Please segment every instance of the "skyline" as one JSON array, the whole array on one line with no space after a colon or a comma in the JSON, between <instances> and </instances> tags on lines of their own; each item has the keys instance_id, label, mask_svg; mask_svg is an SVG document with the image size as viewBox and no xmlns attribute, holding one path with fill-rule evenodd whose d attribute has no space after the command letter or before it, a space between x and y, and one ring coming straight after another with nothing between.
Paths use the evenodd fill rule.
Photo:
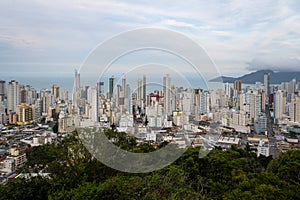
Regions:
<instances>
[{"instance_id":1,"label":"skyline","mask_svg":"<svg viewBox=\"0 0 300 200\"><path fill-rule=\"evenodd\" d=\"M57 76L58 72L64 76L72 76L75 68L79 69L84 60L97 45L110 38L124 32L139 28L152 27L163 28L179 32L192 39L202 47L214 62L222 75L234 76L264 68L276 70L282 69L289 70L296 70L300 63L298 54L299 50L300 18L299 12L300 8L296 1L281 2L265 1L238 2L232 1L225 3L217 1L201 3L194 1L189 2L172 2L171 6L166 2L149 3L148 1L132 2L103 1L99 2L87 1L83 2L55 1L50 2L38 1L4 1L0 9L1 23L2 30L0 36L0 67L3 76L39 76L46 73L50 76ZM129 58L126 63L132 64Z\"/></svg>"}]
</instances>

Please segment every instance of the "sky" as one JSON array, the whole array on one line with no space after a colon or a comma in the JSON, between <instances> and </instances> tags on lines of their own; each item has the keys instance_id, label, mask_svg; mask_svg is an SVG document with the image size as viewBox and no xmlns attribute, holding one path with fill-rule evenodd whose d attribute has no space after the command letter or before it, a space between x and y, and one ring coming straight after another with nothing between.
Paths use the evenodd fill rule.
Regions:
<instances>
[{"instance_id":1,"label":"sky","mask_svg":"<svg viewBox=\"0 0 300 200\"><path fill-rule=\"evenodd\" d=\"M298 0L292 1L261 0L245 1L234 0L228 1L201 1L197 0L147 1L143 0L135 1L129 0L125 1L103 0L99 1L91 0L2 0L0 4L0 71L2 77L47 76L61 77L66 76L73 76L75 68L79 70L83 63L97 46L107 40L122 33L141 28L153 27L166 29L183 34L191 39L204 49L222 75L229 76L239 76L249 72L261 69L268 69L290 71L299 69L300 63L300 4Z\"/></svg>"}]
</instances>

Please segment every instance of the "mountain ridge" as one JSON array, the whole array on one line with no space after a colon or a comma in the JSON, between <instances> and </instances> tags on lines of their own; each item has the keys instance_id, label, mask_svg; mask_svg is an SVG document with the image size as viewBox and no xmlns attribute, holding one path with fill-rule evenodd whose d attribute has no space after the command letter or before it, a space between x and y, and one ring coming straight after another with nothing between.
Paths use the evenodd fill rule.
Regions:
<instances>
[{"instance_id":1,"label":"mountain ridge","mask_svg":"<svg viewBox=\"0 0 300 200\"><path fill-rule=\"evenodd\" d=\"M236 78L234 77L221 76L210 80L210 82L221 82L226 83L226 82L230 83L234 83L235 80L240 80L244 83L249 84L254 84L257 82L264 82L264 75L265 73L269 73L270 75L270 84L279 84L283 82L288 82L292 80L293 79L300 80L300 71L290 72L286 71L288 72L281 71L283 72L275 72L271 70L257 70L259 71L249 73Z\"/></svg>"}]
</instances>

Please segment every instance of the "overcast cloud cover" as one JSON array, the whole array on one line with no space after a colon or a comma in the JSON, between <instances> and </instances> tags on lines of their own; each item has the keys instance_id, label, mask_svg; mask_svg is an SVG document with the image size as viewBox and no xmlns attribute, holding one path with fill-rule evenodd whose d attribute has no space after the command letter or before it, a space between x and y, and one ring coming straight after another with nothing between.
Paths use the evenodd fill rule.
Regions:
<instances>
[{"instance_id":1,"label":"overcast cloud cover","mask_svg":"<svg viewBox=\"0 0 300 200\"><path fill-rule=\"evenodd\" d=\"M276 1L272 0L260 1L241 1L237 0L225 1L174 0L170 1L141 1L81 0L5 0L0 2L0 67L2 75L15 74L40 74L46 71L54 75L59 71L65 74L73 74L74 68L78 68L92 49L105 40L122 32L145 27L160 27L178 31L190 37L203 47L214 61L222 74L233 76L259 69L290 70L299 70L300 34L300 6L299 1Z\"/></svg>"}]
</instances>

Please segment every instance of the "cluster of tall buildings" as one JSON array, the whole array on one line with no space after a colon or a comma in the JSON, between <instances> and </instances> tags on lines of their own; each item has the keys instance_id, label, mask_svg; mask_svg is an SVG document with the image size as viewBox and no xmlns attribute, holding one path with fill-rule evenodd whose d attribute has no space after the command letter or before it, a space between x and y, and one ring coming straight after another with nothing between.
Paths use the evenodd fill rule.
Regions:
<instances>
[{"instance_id":1,"label":"cluster of tall buildings","mask_svg":"<svg viewBox=\"0 0 300 200\"><path fill-rule=\"evenodd\" d=\"M90 126L102 124L129 127L140 124L155 128L176 126L183 127L189 124L189 121L209 120L220 123L224 126L234 127L242 132L249 132L249 125L253 125L257 134L267 131L268 122L271 118L275 124L286 123L296 124L300 123L300 98L299 94L300 84L294 79L289 82L285 82L279 85L270 85L270 74L265 74L263 83L258 82L252 87L243 85L242 80L237 80L233 84L225 83L223 88L206 90L201 88L183 88L172 83L172 77L167 74L162 77L160 86L151 92L147 85L147 79L146 75L137 76L136 84L132 86L128 83L124 74L120 77L111 76L106 80L101 80L93 86L81 86L80 81L80 73L75 69L72 100L68 100L68 90L60 91L60 86L54 85L49 89L42 89L38 91L29 85L21 85L15 79L8 82L0 81L0 124L21 124L38 123L43 117L47 120L57 119L59 124L59 131L66 132L72 127L81 126Z\"/></svg>"},{"instance_id":2,"label":"cluster of tall buildings","mask_svg":"<svg viewBox=\"0 0 300 200\"><path fill-rule=\"evenodd\" d=\"M3 79L0 82L0 124L16 124L20 125L36 123L40 122L41 118L45 118L52 121L58 111L59 113L57 106L62 102L68 102L68 91L65 90L60 93L60 87L56 85L53 85L50 90L43 88L38 91L34 88L29 85L21 85L17 80L12 80L7 83Z\"/></svg>"},{"instance_id":3,"label":"cluster of tall buildings","mask_svg":"<svg viewBox=\"0 0 300 200\"><path fill-rule=\"evenodd\" d=\"M250 132L250 125L254 125L256 133L262 133L267 131L268 118L272 117L274 124L282 123L284 119L296 123L300 123L300 98L298 94L300 87L297 87L296 80L291 81L280 85L270 85L270 74L265 74L263 83L258 82L252 87L248 86L244 88L241 80L234 81L234 84L225 83L223 88L206 90L199 88L185 88L172 84L172 79L170 75L166 74L162 79L161 87L153 91L147 91L147 81L146 74L137 79L135 87L127 83L125 75L119 78L112 76L108 79L107 93L103 92L105 87L104 82L99 82L95 87L84 87L80 86L80 75L75 71L73 99L74 114L81 116L77 125L93 125L99 123L105 122L119 126L132 125L136 123L140 123L152 127L160 127L183 126L188 125L190 120L210 120L221 123L224 126L234 127L238 129L242 132ZM83 94L86 88L89 95L86 99Z\"/></svg>"},{"instance_id":4,"label":"cluster of tall buildings","mask_svg":"<svg viewBox=\"0 0 300 200\"><path fill-rule=\"evenodd\" d=\"M153 91L147 90L147 78L145 74L136 80L136 85L132 85L128 84L125 75L118 78L111 76L108 80L107 92L104 91L105 86L103 81L98 82L96 86L84 87L80 85L80 75L75 70L74 88L73 93L73 119L76 115L78 118L76 126L89 126L101 123L108 123L109 125L124 126L136 124L142 124L151 127L163 127L182 126L187 123L192 116L199 118L204 115L209 113L210 107L210 96L208 90L178 87L173 85L171 75L166 74L162 79L161 87L159 87ZM86 87L90 95L87 98L83 95Z\"/></svg>"}]
</instances>

